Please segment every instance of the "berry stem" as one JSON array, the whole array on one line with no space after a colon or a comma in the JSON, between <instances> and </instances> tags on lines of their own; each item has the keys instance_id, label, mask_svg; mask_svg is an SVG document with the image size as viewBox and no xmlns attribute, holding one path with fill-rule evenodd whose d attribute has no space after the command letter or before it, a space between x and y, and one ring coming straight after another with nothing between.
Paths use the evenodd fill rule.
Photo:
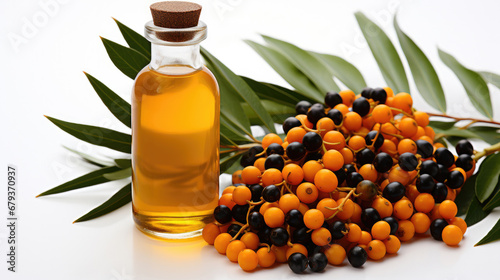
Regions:
<instances>
[{"instance_id":1,"label":"berry stem","mask_svg":"<svg viewBox=\"0 0 500 280\"><path fill-rule=\"evenodd\" d=\"M498 122L491 120L485 120L474 118L466 118L450 116L445 114L432 113L426 112L430 117L434 116L435 117L442 117L452 119L458 121L472 121L475 123L486 123L500 126L500 122Z\"/></svg>"},{"instance_id":2,"label":"berry stem","mask_svg":"<svg viewBox=\"0 0 500 280\"><path fill-rule=\"evenodd\" d=\"M483 151L475 153L473 156L473 158L476 162L483 157L494 153L498 151L500 151L500 142L496 144L484 149Z\"/></svg>"},{"instance_id":3,"label":"berry stem","mask_svg":"<svg viewBox=\"0 0 500 280\"><path fill-rule=\"evenodd\" d=\"M341 204L334 208L326 207L325 208L329 210L337 210L329 217L325 219L328 220L329 220L335 217L337 213L343 211L343 207L350 196L354 194L355 189L354 188L350 190L350 191L344 199Z\"/></svg>"}]
</instances>

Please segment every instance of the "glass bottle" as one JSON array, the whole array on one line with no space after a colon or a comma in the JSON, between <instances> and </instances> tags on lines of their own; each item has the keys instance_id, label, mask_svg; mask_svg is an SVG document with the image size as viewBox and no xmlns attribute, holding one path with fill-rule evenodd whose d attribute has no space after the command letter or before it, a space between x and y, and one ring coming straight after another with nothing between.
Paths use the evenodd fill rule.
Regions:
<instances>
[{"instance_id":1,"label":"glass bottle","mask_svg":"<svg viewBox=\"0 0 500 280\"><path fill-rule=\"evenodd\" d=\"M170 239L183 239L199 235L204 225L212 221L212 213L218 202L219 156L219 129L220 97L217 83L212 73L201 63L200 42L206 38L207 26L200 20L197 26L186 28L167 28L155 26L151 20L145 26L146 37L152 44L150 64L141 71L136 78L132 96L132 142L133 214L136 225L142 231L153 236Z\"/></svg>"}]
</instances>

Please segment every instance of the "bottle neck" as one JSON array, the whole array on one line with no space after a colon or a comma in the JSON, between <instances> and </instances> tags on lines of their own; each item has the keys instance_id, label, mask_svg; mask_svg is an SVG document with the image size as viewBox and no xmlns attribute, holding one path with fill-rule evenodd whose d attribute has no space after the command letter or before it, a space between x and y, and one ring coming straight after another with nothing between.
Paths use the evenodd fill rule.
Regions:
<instances>
[{"instance_id":1,"label":"bottle neck","mask_svg":"<svg viewBox=\"0 0 500 280\"><path fill-rule=\"evenodd\" d=\"M182 75L197 71L202 68L202 63L200 51L200 45L198 44L179 46L164 45L152 43L152 47L150 68L158 72L171 75Z\"/></svg>"}]
</instances>

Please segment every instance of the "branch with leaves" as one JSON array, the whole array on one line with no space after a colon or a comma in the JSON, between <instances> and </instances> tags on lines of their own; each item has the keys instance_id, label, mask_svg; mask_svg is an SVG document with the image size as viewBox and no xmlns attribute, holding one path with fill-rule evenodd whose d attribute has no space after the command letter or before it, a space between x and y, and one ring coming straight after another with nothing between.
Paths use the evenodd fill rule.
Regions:
<instances>
[{"instance_id":1,"label":"branch with leaves","mask_svg":"<svg viewBox=\"0 0 500 280\"><path fill-rule=\"evenodd\" d=\"M367 86L362 74L355 66L338 56L305 50L287 42L263 35L264 44L251 41L246 41L269 65L289 83L293 90L266 82L256 81L248 77L238 76L205 49L201 51L206 64L216 77L220 87L221 96L220 141L221 145L220 162L221 172L231 173L241 168L240 159L251 147L260 144L260 139L251 133L251 126L260 126L267 132L276 132L274 123L280 124L288 117L295 115L295 104L303 99L313 103L322 102L326 91L340 91L339 82L358 93ZM498 181L500 166L499 142L500 138L498 131L500 124L492 119L493 111L488 84L500 87L500 76L489 72L477 72L465 67L448 53L438 49L440 59L460 80L472 104L487 120L447 116L445 94L438 76L430 60L412 39L402 31L395 17L394 27L417 89L427 103L442 113L428 113L432 118L430 125L436 132L436 141L453 145L461 139L480 139L492 145L487 151L477 152L476 157L486 157L477 174L468 179L457 197L457 206L469 226L479 222L494 208L500 206L500 185ZM53 123L66 132L83 141L124 153L123 157L109 161L104 161L89 155L69 149L86 161L95 165L98 169L44 192L38 196L44 196L93 186L131 176L131 161L127 155L131 150L131 135L100 127L73 123L47 117ZM355 16L371 51L388 86L396 92L410 92L408 76L395 46L383 30L359 11ZM144 37L115 19L117 25L128 46L124 46L101 37L104 46L113 64L124 74L132 79L149 63L151 44ZM85 74L92 86L110 112L125 126L131 128L131 106L115 92L90 74ZM131 184L129 183L103 203L74 222L81 222L102 216L126 204L131 201ZM478 245L500 239L500 226L499 222ZM469 121L468 125L460 127L456 124L461 121Z\"/></svg>"}]
</instances>

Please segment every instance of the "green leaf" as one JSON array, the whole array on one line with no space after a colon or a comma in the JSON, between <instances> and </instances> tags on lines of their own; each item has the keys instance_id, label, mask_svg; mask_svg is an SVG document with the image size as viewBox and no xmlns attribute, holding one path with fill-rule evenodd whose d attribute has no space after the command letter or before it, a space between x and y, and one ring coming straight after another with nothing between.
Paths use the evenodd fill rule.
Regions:
<instances>
[{"instance_id":1,"label":"green leaf","mask_svg":"<svg viewBox=\"0 0 500 280\"><path fill-rule=\"evenodd\" d=\"M491 211L486 211L481 208L483 208L477 197L474 196L470 205L467 211L467 213L465 219L464 219L466 223L469 227L479 222L485 218L490 212Z\"/></svg>"},{"instance_id":2,"label":"green leaf","mask_svg":"<svg viewBox=\"0 0 500 280\"><path fill-rule=\"evenodd\" d=\"M476 174L466 180L465 184L462 186L461 190L456 197L455 202L457 206L458 210L457 216L460 216L465 215L472 201L472 200L475 196L475 186L476 182L477 174Z\"/></svg>"},{"instance_id":3,"label":"green leaf","mask_svg":"<svg viewBox=\"0 0 500 280\"><path fill-rule=\"evenodd\" d=\"M483 72L478 72L483 78L485 81L493 85L498 88L500 88L500 75L491 72L481 71Z\"/></svg>"},{"instance_id":4,"label":"green leaf","mask_svg":"<svg viewBox=\"0 0 500 280\"><path fill-rule=\"evenodd\" d=\"M146 38L120 22L117 19L113 18L114 22L115 21L119 28L122 35L126 41L129 46L133 49L139 52L149 59L151 58L151 44Z\"/></svg>"},{"instance_id":5,"label":"green leaf","mask_svg":"<svg viewBox=\"0 0 500 280\"><path fill-rule=\"evenodd\" d=\"M89 74L84 72L92 86L98 95L106 106L115 117L128 127L131 128L131 105L110 89L101 82Z\"/></svg>"},{"instance_id":6,"label":"green leaf","mask_svg":"<svg viewBox=\"0 0 500 280\"><path fill-rule=\"evenodd\" d=\"M141 70L149 64L150 59L142 54L136 50L121 45L107 39L101 37L101 39L111 60L116 67L123 73L130 78L134 79Z\"/></svg>"},{"instance_id":7,"label":"green leaf","mask_svg":"<svg viewBox=\"0 0 500 280\"><path fill-rule=\"evenodd\" d=\"M484 126L472 126L466 129L468 129L468 130L477 135L478 135L479 139L483 140L491 145L493 145L499 142L500 142L500 133L498 132L499 128L498 127Z\"/></svg>"},{"instance_id":8,"label":"green leaf","mask_svg":"<svg viewBox=\"0 0 500 280\"><path fill-rule=\"evenodd\" d=\"M74 221L73 223L76 223L86 221L97 218L113 211L127 204L132 201L131 190L131 182L121 189L105 202L92 210L86 214Z\"/></svg>"},{"instance_id":9,"label":"green leaf","mask_svg":"<svg viewBox=\"0 0 500 280\"><path fill-rule=\"evenodd\" d=\"M282 124L288 117L292 117L296 115L295 109L291 107L282 105L269 100L263 100L262 102L264 106L272 116L274 122ZM248 105L243 103L242 106L252 125L258 125L258 119L254 112L251 111Z\"/></svg>"},{"instance_id":10,"label":"green leaf","mask_svg":"<svg viewBox=\"0 0 500 280\"><path fill-rule=\"evenodd\" d=\"M270 100L283 105L292 107L294 108L297 103L302 100L306 100L312 103L315 103L315 101L306 96L305 96L298 92L290 90L280 86L268 83L260 82L247 77L241 76L244 81L252 88L259 98L264 99Z\"/></svg>"},{"instance_id":11,"label":"green leaf","mask_svg":"<svg viewBox=\"0 0 500 280\"><path fill-rule=\"evenodd\" d=\"M129 168L128 168L113 172L104 174L103 177L109 180L118 180L127 178L131 176L132 174L130 166Z\"/></svg>"},{"instance_id":12,"label":"green leaf","mask_svg":"<svg viewBox=\"0 0 500 280\"><path fill-rule=\"evenodd\" d=\"M446 136L452 136L466 138L481 138L473 132L469 130L465 129L461 129L456 127L452 127L452 128L444 130L438 128L434 128L436 135L439 134L443 134Z\"/></svg>"},{"instance_id":13,"label":"green leaf","mask_svg":"<svg viewBox=\"0 0 500 280\"><path fill-rule=\"evenodd\" d=\"M449 68L453 71L460 81L465 89L468 96L472 104L480 113L489 118L492 119L493 113L492 105L491 101L488 87L486 83L482 77L478 73L471 70L465 67L457 61L454 57L447 53L439 49L438 48L438 52L441 59L447 66Z\"/></svg>"},{"instance_id":14,"label":"green leaf","mask_svg":"<svg viewBox=\"0 0 500 280\"><path fill-rule=\"evenodd\" d=\"M400 58L394 46L382 29L360 12L356 12L355 15L362 32L385 79L389 87L391 87L395 93L402 92L410 93L406 73Z\"/></svg>"},{"instance_id":15,"label":"green leaf","mask_svg":"<svg viewBox=\"0 0 500 280\"><path fill-rule=\"evenodd\" d=\"M245 151L240 151L242 152L237 152L225 157L220 159L220 172L221 174L225 172L236 162L237 162Z\"/></svg>"},{"instance_id":16,"label":"green leaf","mask_svg":"<svg viewBox=\"0 0 500 280\"><path fill-rule=\"evenodd\" d=\"M232 124L236 129L236 131L240 131L245 134L251 135L250 123L243 111L240 104L240 97L234 94L231 94L232 86L224 79L218 79L218 83L220 90L220 105L221 103L220 112L221 118L226 118L227 122ZM216 71L218 70L211 62L207 60L206 63L207 67L213 71L214 75L221 75Z\"/></svg>"},{"instance_id":17,"label":"green leaf","mask_svg":"<svg viewBox=\"0 0 500 280\"><path fill-rule=\"evenodd\" d=\"M483 208L485 210L492 210L497 207L500 206L500 181L496 184L495 190L497 190L493 192L492 198L488 200Z\"/></svg>"},{"instance_id":18,"label":"green leaf","mask_svg":"<svg viewBox=\"0 0 500 280\"><path fill-rule=\"evenodd\" d=\"M57 126L64 131L79 139L84 141L95 145L102 146L122 152L127 153L131 153L131 135L108 129L100 127L73 123L67 122L54 118L48 116L44 116Z\"/></svg>"},{"instance_id":19,"label":"green leaf","mask_svg":"<svg viewBox=\"0 0 500 280\"><path fill-rule=\"evenodd\" d=\"M113 162L108 161L99 159L93 156L74 150L65 146L62 146L66 149L76 154L86 161L91 163L100 167L111 166L113 165Z\"/></svg>"},{"instance_id":20,"label":"green leaf","mask_svg":"<svg viewBox=\"0 0 500 280\"><path fill-rule=\"evenodd\" d=\"M114 161L116 165L117 166L123 169L131 167L132 163L131 159L115 159Z\"/></svg>"},{"instance_id":21,"label":"green leaf","mask_svg":"<svg viewBox=\"0 0 500 280\"><path fill-rule=\"evenodd\" d=\"M246 40L245 42L250 46L288 83L298 91L305 94L316 102L324 102L324 93L320 92L309 78L289 61L285 56L275 50L252 41Z\"/></svg>"},{"instance_id":22,"label":"green leaf","mask_svg":"<svg viewBox=\"0 0 500 280\"><path fill-rule=\"evenodd\" d=\"M202 54L206 60L210 60L210 65L216 70L214 74L216 75L218 81L224 80L229 87L229 92L225 95L233 94L237 95L248 104L250 108L254 111L261 121L270 131L275 132L274 124L272 119L268 112L264 108L259 98L256 94L246 82L242 78L235 74L226 66L222 63L215 57L206 50L202 48Z\"/></svg>"},{"instance_id":23,"label":"green leaf","mask_svg":"<svg viewBox=\"0 0 500 280\"><path fill-rule=\"evenodd\" d=\"M443 89L437 74L434 68L429 60L419 47L415 44L413 40L404 33L399 27L396 16L394 16L394 26L399 39L400 44L408 62L410 69L419 92L427 103L436 109L446 114L446 101Z\"/></svg>"},{"instance_id":24,"label":"green leaf","mask_svg":"<svg viewBox=\"0 0 500 280\"><path fill-rule=\"evenodd\" d=\"M273 48L285 56L288 60L311 80L321 92L325 94L329 91L341 91L335 82L328 68L310 53L290 43L267 36L262 35L263 39Z\"/></svg>"},{"instance_id":25,"label":"green leaf","mask_svg":"<svg viewBox=\"0 0 500 280\"><path fill-rule=\"evenodd\" d=\"M309 51L311 52L308 52L318 59L323 65L327 67L331 74L340 80L343 84L356 93L360 93L367 85L362 75L358 69L353 65L342 58L337 56L327 54L323 54Z\"/></svg>"},{"instance_id":26,"label":"green leaf","mask_svg":"<svg viewBox=\"0 0 500 280\"><path fill-rule=\"evenodd\" d=\"M55 194L69 191L91 186L111 181L103 176L104 174L120 170L120 168L115 166L109 166L111 167L106 167L96 170L84 175L62 184L58 186L48 190L38 195L37 197Z\"/></svg>"},{"instance_id":27,"label":"green leaf","mask_svg":"<svg viewBox=\"0 0 500 280\"><path fill-rule=\"evenodd\" d=\"M497 222L487 234L487 235L482 238L479 242L474 245L475 246L483 245L491 242L496 241L500 239L500 218Z\"/></svg>"},{"instance_id":28,"label":"green leaf","mask_svg":"<svg viewBox=\"0 0 500 280\"><path fill-rule=\"evenodd\" d=\"M435 129L447 130L453 127L456 123L456 121L447 122L437 121L430 121L428 125Z\"/></svg>"},{"instance_id":29,"label":"green leaf","mask_svg":"<svg viewBox=\"0 0 500 280\"><path fill-rule=\"evenodd\" d=\"M485 202L489 198L493 191L499 180L500 172L500 153L496 153L485 158L485 159L480 166L477 179L475 192L478 199L481 203Z\"/></svg>"},{"instance_id":30,"label":"green leaf","mask_svg":"<svg viewBox=\"0 0 500 280\"><path fill-rule=\"evenodd\" d=\"M229 122L225 116L221 115L220 120L220 132L221 136L224 136L229 141L231 145L236 145L236 143L241 144L250 142L250 140L243 135L238 129L238 128L233 125L233 124ZM223 143L221 137L221 144Z\"/></svg>"}]
</instances>

